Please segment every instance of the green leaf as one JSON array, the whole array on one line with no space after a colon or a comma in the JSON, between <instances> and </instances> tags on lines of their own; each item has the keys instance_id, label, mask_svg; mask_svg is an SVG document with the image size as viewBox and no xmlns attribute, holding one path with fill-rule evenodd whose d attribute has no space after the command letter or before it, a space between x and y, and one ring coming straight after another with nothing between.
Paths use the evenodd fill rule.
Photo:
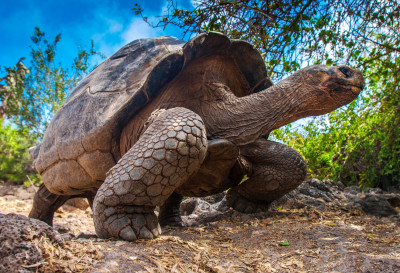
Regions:
<instances>
[{"instance_id":1,"label":"green leaf","mask_svg":"<svg viewBox=\"0 0 400 273\"><path fill-rule=\"evenodd\" d=\"M281 243L280 241L280 246L290 246L290 243L287 241L282 241Z\"/></svg>"}]
</instances>

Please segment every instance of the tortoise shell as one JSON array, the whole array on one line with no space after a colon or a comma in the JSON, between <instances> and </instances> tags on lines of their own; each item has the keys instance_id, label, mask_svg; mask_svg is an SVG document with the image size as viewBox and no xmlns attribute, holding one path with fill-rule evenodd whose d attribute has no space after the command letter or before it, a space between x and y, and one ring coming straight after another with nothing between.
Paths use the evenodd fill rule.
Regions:
<instances>
[{"instance_id":1,"label":"tortoise shell","mask_svg":"<svg viewBox=\"0 0 400 273\"><path fill-rule=\"evenodd\" d=\"M247 81L248 89L247 94L260 91L272 85L267 73L264 62L258 51L245 41L235 40L230 40L222 34L210 32L195 37L187 42L171 37L162 37L136 40L128 44L107 59L83 79L72 91L64 103L59 109L50 123L36 154L35 167L41 175L46 186L49 190L57 194L76 194L91 190L96 190L104 180L107 172L120 159L119 141L122 130L129 120L154 98L170 82L187 66L196 59L209 55L223 53L228 55L233 59Z\"/></svg>"}]
</instances>

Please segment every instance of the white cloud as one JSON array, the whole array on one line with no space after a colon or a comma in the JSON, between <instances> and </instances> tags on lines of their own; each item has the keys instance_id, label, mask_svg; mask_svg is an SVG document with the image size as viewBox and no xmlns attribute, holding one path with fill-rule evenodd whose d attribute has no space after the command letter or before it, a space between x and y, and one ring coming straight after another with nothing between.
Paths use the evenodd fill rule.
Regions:
<instances>
[{"instance_id":1,"label":"white cloud","mask_svg":"<svg viewBox=\"0 0 400 273\"><path fill-rule=\"evenodd\" d=\"M119 23L118 21L109 19L107 23L108 23L109 26L108 31L110 33L115 33L120 32L123 28L123 24Z\"/></svg>"},{"instance_id":2,"label":"white cloud","mask_svg":"<svg viewBox=\"0 0 400 273\"><path fill-rule=\"evenodd\" d=\"M121 33L121 37L124 45L134 40L142 38L149 38L157 36L157 32L156 29L155 29L150 26L140 18L135 18L133 19L132 19L128 27Z\"/></svg>"},{"instance_id":3,"label":"white cloud","mask_svg":"<svg viewBox=\"0 0 400 273\"><path fill-rule=\"evenodd\" d=\"M125 27L117 21L113 20L107 20L108 27L106 31L93 35L92 38L95 42L98 47L99 47L99 51L107 56L111 56L113 54L125 45L137 39L155 37L160 35L156 29L152 28L145 22L140 18L134 18Z\"/></svg>"}]
</instances>

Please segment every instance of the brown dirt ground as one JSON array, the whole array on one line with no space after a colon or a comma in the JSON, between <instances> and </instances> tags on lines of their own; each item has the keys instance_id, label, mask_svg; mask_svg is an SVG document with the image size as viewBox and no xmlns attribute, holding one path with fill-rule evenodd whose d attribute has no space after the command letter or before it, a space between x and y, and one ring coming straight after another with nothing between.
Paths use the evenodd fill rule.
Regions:
<instances>
[{"instance_id":1,"label":"brown dirt ground","mask_svg":"<svg viewBox=\"0 0 400 273\"><path fill-rule=\"evenodd\" d=\"M164 229L163 236L153 240L139 240L134 243L116 240L102 240L95 237L90 208L83 210L65 206L56 212L54 221L55 227L60 233L64 233L65 242L62 247L43 238L37 243L43 254L43 262L33 265L26 265L25 268L38 272L400 272L400 224L398 218L379 218L363 215L357 211L346 213L342 211L305 211L297 210L272 212L253 215L245 215L230 211L219 221L196 227ZM0 185L0 213L6 214L12 212L27 216L32 203L33 188Z\"/></svg>"}]
</instances>

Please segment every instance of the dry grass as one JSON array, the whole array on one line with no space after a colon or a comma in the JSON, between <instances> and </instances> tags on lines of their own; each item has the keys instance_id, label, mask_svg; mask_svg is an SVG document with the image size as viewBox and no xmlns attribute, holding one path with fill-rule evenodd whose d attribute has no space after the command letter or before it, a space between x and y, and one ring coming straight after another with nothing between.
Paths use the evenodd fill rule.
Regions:
<instances>
[{"instance_id":1,"label":"dry grass","mask_svg":"<svg viewBox=\"0 0 400 273\"><path fill-rule=\"evenodd\" d=\"M363 215L358 212L345 213L341 211L312 212L297 210L286 211L282 210L273 213L248 216L237 213L229 213L220 220L203 226L176 229L172 228L166 229L161 237L153 240L139 240L134 243L116 240L102 240L95 237L90 211L61 209L56 215L55 222L58 229L67 231L70 235L63 235L67 238L62 245L52 241L43 236L33 243L42 251L43 262L25 267L38 272L312 272L400 272L400 225L397 219L371 217ZM4 196L0 198L0 213L14 212L27 215L31 201ZM281 245L284 241L289 242L288 246ZM85 238L77 238L83 233Z\"/></svg>"}]
</instances>

